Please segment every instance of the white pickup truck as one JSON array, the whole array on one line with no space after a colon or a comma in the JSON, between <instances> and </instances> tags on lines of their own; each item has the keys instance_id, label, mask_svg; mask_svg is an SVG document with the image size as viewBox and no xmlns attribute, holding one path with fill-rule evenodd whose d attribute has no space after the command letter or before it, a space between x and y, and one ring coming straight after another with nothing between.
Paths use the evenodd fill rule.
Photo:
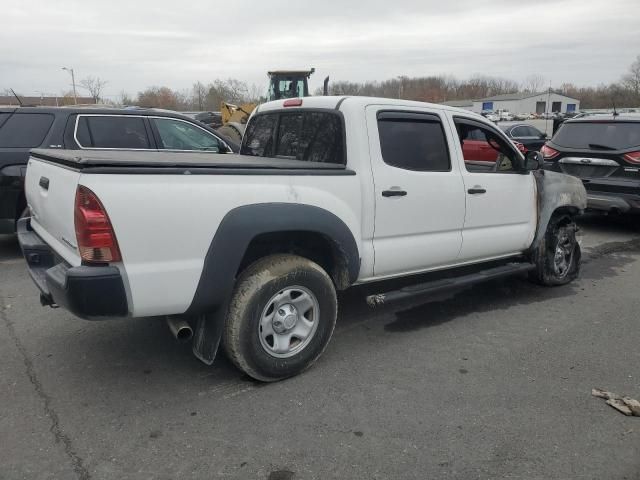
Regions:
<instances>
[{"instance_id":1,"label":"white pickup truck","mask_svg":"<svg viewBox=\"0 0 640 480\"><path fill-rule=\"evenodd\" d=\"M221 341L232 362L250 376L266 382L300 373L320 356L332 336L337 314L336 292L357 284L419 274L419 284L367 297L371 306L504 275L526 272L537 282L552 286L569 282L578 275L580 255L574 219L587 205L583 183L570 176L539 170L541 158L536 151L525 158L501 131L480 116L464 110L417 102L361 97L314 97L271 102L258 107L249 121L239 156L175 152L33 150L28 165L25 190L31 215L19 221L19 240L32 277L41 291L42 305L62 306L82 318L165 316L177 337L190 338L194 328L193 351L200 359L211 364Z\"/></svg>"}]
</instances>

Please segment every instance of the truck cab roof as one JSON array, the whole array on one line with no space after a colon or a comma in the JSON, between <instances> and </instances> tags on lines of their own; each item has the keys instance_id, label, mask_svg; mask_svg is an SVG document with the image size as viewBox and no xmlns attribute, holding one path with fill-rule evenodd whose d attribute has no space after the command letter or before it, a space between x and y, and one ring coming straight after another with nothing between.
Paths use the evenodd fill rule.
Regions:
<instances>
[{"instance_id":1,"label":"truck cab roof","mask_svg":"<svg viewBox=\"0 0 640 480\"><path fill-rule=\"evenodd\" d=\"M299 99L300 104L293 106L285 106L286 100L276 100L262 104L256 109L254 113L262 113L267 111L278 110L285 108L304 108L335 109L340 110L344 106L348 105L350 107L361 108L371 105L387 105L395 107L428 108L463 113L466 115L478 115L470 111L454 107L438 104L400 99L362 96L321 96L307 97Z\"/></svg>"}]
</instances>

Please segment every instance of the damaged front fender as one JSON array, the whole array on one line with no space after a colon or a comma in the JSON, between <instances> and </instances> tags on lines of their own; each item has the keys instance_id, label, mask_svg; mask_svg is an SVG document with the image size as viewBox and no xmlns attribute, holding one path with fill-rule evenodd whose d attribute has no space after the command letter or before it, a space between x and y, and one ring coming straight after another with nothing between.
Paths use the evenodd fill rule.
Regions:
<instances>
[{"instance_id":1,"label":"damaged front fender","mask_svg":"<svg viewBox=\"0 0 640 480\"><path fill-rule=\"evenodd\" d=\"M536 234L533 242L531 246L532 250L536 249L544 238L549 222L556 211L565 211L576 215L581 213L587 208L587 195L586 190L581 180L575 177L559 173L546 170L538 170L533 172L534 177L536 180L538 196L538 220Z\"/></svg>"}]
</instances>

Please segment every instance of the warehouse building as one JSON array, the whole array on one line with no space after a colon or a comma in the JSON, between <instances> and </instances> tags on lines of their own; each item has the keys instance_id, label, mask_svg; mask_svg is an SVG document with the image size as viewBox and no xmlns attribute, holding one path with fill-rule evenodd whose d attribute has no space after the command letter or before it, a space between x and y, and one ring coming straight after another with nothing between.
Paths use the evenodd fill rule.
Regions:
<instances>
[{"instance_id":1,"label":"warehouse building","mask_svg":"<svg viewBox=\"0 0 640 480\"><path fill-rule=\"evenodd\" d=\"M520 93L506 94L475 100L473 100L473 111L477 113L484 111L489 111L506 110L513 114L527 114L532 113L541 114L549 112L554 113L569 113L579 111L580 101L562 94L554 93L544 92L542 93Z\"/></svg>"},{"instance_id":2,"label":"warehouse building","mask_svg":"<svg viewBox=\"0 0 640 480\"><path fill-rule=\"evenodd\" d=\"M515 93L499 95L480 99L468 100L455 100L443 102L444 105L465 109L478 113L485 111L489 111L506 110L513 114L527 114L534 113L539 114L548 113L568 113L579 111L580 107L580 100L556 93L542 92L544 93Z\"/></svg>"}]
</instances>

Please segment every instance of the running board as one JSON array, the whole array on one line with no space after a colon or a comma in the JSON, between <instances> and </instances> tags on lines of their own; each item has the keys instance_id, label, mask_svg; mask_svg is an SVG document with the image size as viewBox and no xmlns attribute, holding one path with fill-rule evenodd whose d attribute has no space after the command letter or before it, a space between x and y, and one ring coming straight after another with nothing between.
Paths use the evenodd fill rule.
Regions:
<instances>
[{"instance_id":1,"label":"running board","mask_svg":"<svg viewBox=\"0 0 640 480\"><path fill-rule=\"evenodd\" d=\"M434 293L443 290L468 286L477 283L520 273L527 272L534 269L535 265L531 263L510 263L478 272L456 277L436 280L409 286L396 290L384 293L371 295L366 297L367 304L371 307L374 307L401 300L410 299Z\"/></svg>"}]
</instances>

